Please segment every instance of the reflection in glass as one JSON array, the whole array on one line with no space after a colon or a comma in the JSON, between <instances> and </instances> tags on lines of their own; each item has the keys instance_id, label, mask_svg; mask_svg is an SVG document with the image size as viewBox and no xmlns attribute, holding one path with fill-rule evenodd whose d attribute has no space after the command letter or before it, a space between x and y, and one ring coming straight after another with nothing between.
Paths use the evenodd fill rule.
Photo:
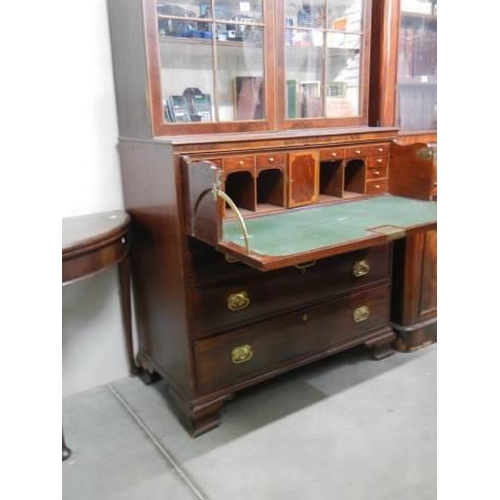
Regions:
<instances>
[{"instance_id":1,"label":"reflection in glass","mask_svg":"<svg viewBox=\"0 0 500 500\"><path fill-rule=\"evenodd\" d=\"M238 25L236 32L242 43L233 43L226 41L226 36L222 35L222 28L220 24L217 30L220 37L217 42L217 77L216 82L219 96L218 111L220 121L245 120L258 120L264 118L263 40L263 29L258 27L245 25Z\"/></svg>"}]
</instances>

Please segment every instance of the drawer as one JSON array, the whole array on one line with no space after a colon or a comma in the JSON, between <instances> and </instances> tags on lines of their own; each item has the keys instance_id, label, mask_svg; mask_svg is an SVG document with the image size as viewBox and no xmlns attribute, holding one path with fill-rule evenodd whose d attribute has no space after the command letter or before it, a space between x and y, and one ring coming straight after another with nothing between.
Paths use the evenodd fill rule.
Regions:
<instances>
[{"instance_id":1,"label":"drawer","mask_svg":"<svg viewBox=\"0 0 500 500\"><path fill-rule=\"evenodd\" d=\"M274 153L270 152L272 153L260 154L256 155L256 165L258 170L269 168L286 168L286 154L279 152Z\"/></svg>"},{"instance_id":2,"label":"drawer","mask_svg":"<svg viewBox=\"0 0 500 500\"><path fill-rule=\"evenodd\" d=\"M191 287L189 304L192 304L192 318L194 338L201 338L233 328L280 314L320 300L324 300L359 289L388 281L390 277L390 259L391 253L389 245L382 245L312 262L298 267L294 266L280 270L263 273L254 270L250 275L238 266L225 276L220 275L221 267L214 278L219 278L219 283L214 279L208 281L206 276L198 278L198 285Z\"/></svg>"},{"instance_id":3,"label":"drawer","mask_svg":"<svg viewBox=\"0 0 500 500\"><path fill-rule=\"evenodd\" d=\"M255 167L255 155L248 155L246 156L234 156L223 158L223 169L226 171L231 171L244 170L253 172Z\"/></svg>"},{"instance_id":4,"label":"drawer","mask_svg":"<svg viewBox=\"0 0 500 500\"><path fill-rule=\"evenodd\" d=\"M259 375L299 361L301 357L310 356L346 343L361 343L364 335L376 329L387 325L389 320L389 307L390 287L385 285L290 313L231 332L195 342L194 351L197 389L203 392L242 381L247 378Z\"/></svg>"},{"instance_id":5,"label":"drawer","mask_svg":"<svg viewBox=\"0 0 500 500\"><path fill-rule=\"evenodd\" d=\"M388 167L389 163L389 161L388 157L380 156L375 156L371 157L367 157L367 167L370 168Z\"/></svg>"},{"instance_id":6,"label":"drawer","mask_svg":"<svg viewBox=\"0 0 500 500\"><path fill-rule=\"evenodd\" d=\"M320 149L320 161L335 161L344 159L345 155L345 148L329 148L327 149Z\"/></svg>"},{"instance_id":7,"label":"drawer","mask_svg":"<svg viewBox=\"0 0 500 500\"><path fill-rule=\"evenodd\" d=\"M370 168L366 169L366 179L367 181L372 180L383 178L387 178L387 174L388 170L387 166L382 166L378 167Z\"/></svg>"},{"instance_id":8,"label":"drawer","mask_svg":"<svg viewBox=\"0 0 500 500\"><path fill-rule=\"evenodd\" d=\"M373 144L369 146L369 154L372 156L388 156L390 149L390 143L381 143L377 144Z\"/></svg>"},{"instance_id":9,"label":"drawer","mask_svg":"<svg viewBox=\"0 0 500 500\"><path fill-rule=\"evenodd\" d=\"M365 157L369 154L370 148L369 146L365 145L361 145L357 146L350 146L345 148L345 158L348 159L357 158L361 158Z\"/></svg>"},{"instance_id":10,"label":"drawer","mask_svg":"<svg viewBox=\"0 0 500 500\"><path fill-rule=\"evenodd\" d=\"M366 188L365 193L368 194L372 194L383 193L387 192L388 184L387 179L377 179L379 180L375 180L366 182Z\"/></svg>"}]
</instances>

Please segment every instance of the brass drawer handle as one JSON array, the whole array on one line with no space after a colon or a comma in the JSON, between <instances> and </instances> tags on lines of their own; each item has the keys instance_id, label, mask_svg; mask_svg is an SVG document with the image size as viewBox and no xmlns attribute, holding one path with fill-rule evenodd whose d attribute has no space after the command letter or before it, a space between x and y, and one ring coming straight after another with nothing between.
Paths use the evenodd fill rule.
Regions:
<instances>
[{"instance_id":1,"label":"brass drawer handle","mask_svg":"<svg viewBox=\"0 0 500 500\"><path fill-rule=\"evenodd\" d=\"M235 347L231 352L231 360L233 364L237 364L245 362L250 360L253 356L253 351L251 345L246 344L239 346Z\"/></svg>"},{"instance_id":2,"label":"brass drawer handle","mask_svg":"<svg viewBox=\"0 0 500 500\"><path fill-rule=\"evenodd\" d=\"M380 171L376 170L378 171L374 171L374 175L380 175Z\"/></svg>"},{"instance_id":3,"label":"brass drawer handle","mask_svg":"<svg viewBox=\"0 0 500 500\"><path fill-rule=\"evenodd\" d=\"M244 165L244 161L241 160L238 162L240 166L243 166Z\"/></svg>"},{"instance_id":4,"label":"brass drawer handle","mask_svg":"<svg viewBox=\"0 0 500 500\"><path fill-rule=\"evenodd\" d=\"M242 292L237 292L229 295L227 299L227 307L232 311L237 311L245 308L250 305L250 300L246 291L240 291Z\"/></svg>"},{"instance_id":5,"label":"brass drawer handle","mask_svg":"<svg viewBox=\"0 0 500 500\"><path fill-rule=\"evenodd\" d=\"M358 156L359 155L361 154L361 150L355 150L355 152Z\"/></svg>"},{"instance_id":6,"label":"brass drawer handle","mask_svg":"<svg viewBox=\"0 0 500 500\"><path fill-rule=\"evenodd\" d=\"M357 308L356 308L353 313L353 318L356 323L362 322L367 320L368 319L370 314L369 307L367 306L362 306Z\"/></svg>"},{"instance_id":7,"label":"brass drawer handle","mask_svg":"<svg viewBox=\"0 0 500 500\"><path fill-rule=\"evenodd\" d=\"M379 158L375 160L377 161L375 162L382 163L383 161L383 160Z\"/></svg>"},{"instance_id":8,"label":"brass drawer handle","mask_svg":"<svg viewBox=\"0 0 500 500\"><path fill-rule=\"evenodd\" d=\"M316 261L312 261L302 264L295 265L296 268L300 270L303 275L306 272L307 268L314 266L316 263Z\"/></svg>"},{"instance_id":9,"label":"brass drawer handle","mask_svg":"<svg viewBox=\"0 0 500 500\"><path fill-rule=\"evenodd\" d=\"M353 273L355 277L360 277L368 274L370 270L370 266L367 260L363 260L359 261L356 261L353 266Z\"/></svg>"},{"instance_id":10,"label":"brass drawer handle","mask_svg":"<svg viewBox=\"0 0 500 500\"><path fill-rule=\"evenodd\" d=\"M379 152L383 152L385 150L381 147L379 147L378 150Z\"/></svg>"},{"instance_id":11,"label":"brass drawer handle","mask_svg":"<svg viewBox=\"0 0 500 500\"><path fill-rule=\"evenodd\" d=\"M269 157L268 160L269 163L274 163L275 160L274 157Z\"/></svg>"},{"instance_id":12,"label":"brass drawer handle","mask_svg":"<svg viewBox=\"0 0 500 500\"><path fill-rule=\"evenodd\" d=\"M336 152L332 152L331 155L332 157L336 157L337 155L337 153Z\"/></svg>"}]
</instances>

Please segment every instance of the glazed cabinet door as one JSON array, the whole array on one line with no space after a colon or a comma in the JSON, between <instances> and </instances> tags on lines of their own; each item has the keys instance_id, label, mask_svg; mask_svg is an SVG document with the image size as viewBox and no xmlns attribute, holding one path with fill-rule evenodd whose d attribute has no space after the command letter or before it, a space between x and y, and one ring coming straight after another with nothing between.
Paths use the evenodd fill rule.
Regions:
<instances>
[{"instance_id":1,"label":"glazed cabinet door","mask_svg":"<svg viewBox=\"0 0 500 500\"><path fill-rule=\"evenodd\" d=\"M157 135L176 133L187 133L262 130L270 128L273 119L271 91L274 67L268 60L273 48L273 34L271 30L273 15L273 0L189 0L185 2L169 2L158 0L146 2L146 15L149 43L149 61L152 78L154 103L152 108Z\"/></svg>"},{"instance_id":2,"label":"glazed cabinet door","mask_svg":"<svg viewBox=\"0 0 500 500\"><path fill-rule=\"evenodd\" d=\"M294 0L286 0L277 3L278 44L277 42L279 66L284 72L278 76L278 92L286 97L279 100L280 126L284 128L296 128L299 121L302 126L320 126L324 124L353 125L367 124L368 79L370 36L370 22L371 4L370 0L312 0L305 2Z\"/></svg>"}]
</instances>

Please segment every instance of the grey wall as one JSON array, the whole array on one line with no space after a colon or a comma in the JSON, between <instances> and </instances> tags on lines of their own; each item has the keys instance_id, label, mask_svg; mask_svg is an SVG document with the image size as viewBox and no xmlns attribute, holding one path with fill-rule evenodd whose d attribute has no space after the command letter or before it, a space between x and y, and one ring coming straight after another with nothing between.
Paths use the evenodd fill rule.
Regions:
<instances>
[{"instance_id":1,"label":"grey wall","mask_svg":"<svg viewBox=\"0 0 500 500\"><path fill-rule=\"evenodd\" d=\"M70 69L76 67L78 72L67 75L74 99L68 104L75 119L71 124L70 144L64 150L70 152L61 172L61 196L63 217L123 208L120 171L116 146L118 134L106 0L87 0L78 4L78 21L74 26L73 36L66 41L71 59ZM116 269L109 269L89 279L64 286L62 290L62 394L66 395L84 390L128 375L120 311Z\"/></svg>"}]
</instances>

